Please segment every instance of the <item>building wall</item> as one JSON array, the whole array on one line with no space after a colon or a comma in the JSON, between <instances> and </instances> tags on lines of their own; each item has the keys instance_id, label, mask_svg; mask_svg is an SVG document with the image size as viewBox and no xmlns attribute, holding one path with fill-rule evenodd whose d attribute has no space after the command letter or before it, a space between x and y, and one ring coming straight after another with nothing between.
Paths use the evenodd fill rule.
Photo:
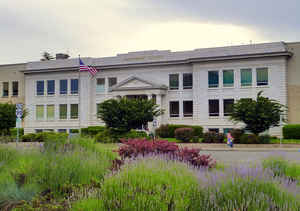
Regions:
<instances>
[{"instance_id":1,"label":"building wall","mask_svg":"<svg viewBox=\"0 0 300 211\"><path fill-rule=\"evenodd\" d=\"M287 43L288 50L293 53L293 55L288 61L287 65L288 69L287 73L287 77L288 99L288 123L293 124L299 124L300 122L300 42L296 42L298 43Z\"/></svg>"},{"instance_id":2,"label":"building wall","mask_svg":"<svg viewBox=\"0 0 300 211\"><path fill-rule=\"evenodd\" d=\"M25 92L24 87L25 89L24 79L24 75L21 71L25 70L25 64L9 64L7 65L0 65L0 103L12 102L13 103L24 103L24 99ZM18 96L12 96L12 82L14 81L18 81L19 88L19 92ZM7 97L3 97L3 82L9 82L9 96Z\"/></svg>"},{"instance_id":3,"label":"building wall","mask_svg":"<svg viewBox=\"0 0 300 211\"><path fill-rule=\"evenodd\" d=\"M221 132L225 128L239 127L242 125L234 125L228 118L223 116L223 99L255 98L258 92L262 90L264 95L277 100L287 106L286 71L286 60L284 57L266 58L242 60L233 60L225 62L213 62L173 65L151 66L145 67L123 68L106 70L100 71L95 78L91 78L87 72L80 73L80 100L78 95L59 95L59 79L65 79L78 78L79 74L75 71L65 71L50 73L25 74L26 88L26 97L25 101L29 114L25 123L25 132L34 132L35 129L68 129L103 124L96 116L96 104L115 96L114 92L96 93L96 78L106 78L106 90L108 90L108 77L117 77L118 83L132 76L136 76L142 79L169 86L169 74L179 73L179 90L168 90L164 96L160 99L161 107L165 110L165 114L160 118L159 124L165 123L176 124L188 124L204 126L205 129L214 128L219 128ZM58 104L69 104L78 103L80 102L80 120L59 120ZM47 121L37 121L35 118L35 105L48 105L55 104L55 120ZM56 80L55 86L56 92L56 96L36 96L36 80ZM264 87L257 87L255 70L260 67L267 67L269 71L269 85ZM252 68L253 86L246 88L240 88L240 68ZM234 73L235 83L233 88L222 88L222 69L233 69ZM220 99L220 117L209 117L208 108L208 99ZM219 82L220 88L208 88L208 70L220 70ZM182 87L182 73L193 73L193 90L184 90ZM180 101L180 117L169 117L169 101ZM183 117L183 109L182 102L185 100L193 100L193 117ZM149 95L155 92L152 90L142 90L140 91L128 91L123 94L144 94ZM280 135L280 128L271 128L270 133L274 135Z\"/></svg>"}]
</instances>

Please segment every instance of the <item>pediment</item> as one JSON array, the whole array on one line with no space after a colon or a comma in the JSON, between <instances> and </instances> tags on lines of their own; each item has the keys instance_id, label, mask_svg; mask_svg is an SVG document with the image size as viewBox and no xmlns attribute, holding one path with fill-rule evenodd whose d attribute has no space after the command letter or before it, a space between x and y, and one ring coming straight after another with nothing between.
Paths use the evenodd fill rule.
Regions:
<instances>
[{"instance_id":1,"label":"pediment","mask_svg":"<svg viewBox=\"0 0 300 211\"><path fill-rule=\"evenodd\" d=\"M130 90L134 90L153 89L167 89L167 86L161 84L157 84L152 82L135 76L132 76L126 79L127 80L122 81L111 88L110 91L117 91Z\"/></svg>"}]
</instances>

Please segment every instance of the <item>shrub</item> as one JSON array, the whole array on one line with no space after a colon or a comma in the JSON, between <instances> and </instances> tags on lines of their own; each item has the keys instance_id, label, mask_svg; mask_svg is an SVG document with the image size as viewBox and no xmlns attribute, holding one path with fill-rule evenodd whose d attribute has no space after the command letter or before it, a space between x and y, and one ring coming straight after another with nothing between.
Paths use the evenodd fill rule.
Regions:
<instances>
[{"instance_id":1,"label":"shrub","mask_svg":"<svg viewBox=\"0 0 300 211\"><path fill-rule=\"evenodd\" d=\"M112 138L110 133L108 129L106 130L102 131L104 132L99 132L95 137L96 141L100 143L113 143L115 142L113 138Z\"/></svg>"},{"instance_id":2,"label":"shrub","mask_svg":"<svg viewBox=\"0 0 300 211\"><path fill-rule=\"evenodd\" d=\"M97 135L98 133L102 132L107 128L104 126L90 126L86 128L81 128L81 135L85 136L89 136L93 137Z\"/></svg>"},{"instance_id":3,"label":"shrub","mask_svg":"<svg viewBox=\"0 0 300 211\"><path fill-rule=\"evenodd\" d=\"M262 135L258 136L258 143L261 144L269 144L271 141L271 136L269 135Z\"/></svg>"},{"instance_id":4,"label":"shrub","mask_svg":"<svg viewBox=\"0 0 300 211\"><path fill-rule=\"evenodd\" d=\"M70 129L70 133L79 133L79 129Z\"/></svg>"},{"instance_id":5,"label":"shrub","mask_svg":"<svg viewBox=\"0 0 300 211\"><path fill-rule=\"evenodd\" d=\"M35 140L36 134L34 133L29 133L22 136L22 141L25 142L35 142Z\"/></svg>"},{"instance_id":6,"label":"shrub","mask_svg":"<svg viewBox=\"0 0 300 211\"><path fill-rule=\"evenodd\" d=\"M121 135L123 139L124 138L128 139L141 138L148 138L148 136L146 132L142 131L140 131L132 130L128 132L123 135Z\"/></svg>"},{"instance_id":7,"label":"shrub","mask_svg":"<svg viewBox=\"0 0 300 211\"><path fill-rule=\"evenodd\" d=\"M225 137L223 133L218 133L211 131L213 132L208 132L204 133L203 139L202 142L205 143L224 143L224 141Z\"/></svg>"},{"instance_id":8,"label":"shrub","mask_svg":"<svg viewBox=\"0 0 300 211\"><path fill-rule=\"evenodd\" d=\"M177 152L177 156L180 161L183 161L188 163L195 167L201 168L202 167L206 167L211 168L215 167L216 163L216 161L212 159L210 155L200 155L200 149L192 148L191 149L186 147L182 149L179 149Z\"/></svg>"},{"instance_id":9,"label":"shrub","mask_svg":"<svg viewBox=\"0 0 300 211\"><path fill-rule=\"evenodd\" d=\"M192 128L193 130L193 136L198 136L200 139L203 135L203 127L199 126L191 125L182 125L168 124L159 125L161 126L155 130L156 134L156 135L162 138L174 138L175 136L175 130L179 128Z\"/></svg>"},{"instance_id":10,"label":"shrub","mask_svg":"<svg viewBox=\"0 0 300 211\"><path fill-rule=\"evenodd\" d=\"M175 138L179 140L184 142L185 143L190 142L193 137L193 129L191 128L179 128L175 130Z\"/></svg>"},{"instance_id":11,"label":"shrub","mask_svg":"<svg viewBox=\"0 0 300 211\"><path fill-rule=\"evenodd\" d=\"M44 142L48 140L61 140L61 138L66 139L67 139L68 135L69 134L64 133L48 132L43 132L39 133L29 133L25 135L22 136L22 141L25 142Z\"/></svg>"},{"instance_id":12,"label":"shrub","mask_svg":"<svg viewBox=\"0 0 300 211\"><path fill-rule=\"evenodd\" d=\"M17 128L10 128L10 134L12 138L16 138L17 136ZM20 138L23 134L24 136L24 129L23 128L19 128L19 136Z\"/></svg>"},{"instance_id":13,"label":"shrub","mask_svg":"<svg viewBox=\"0 0 300 211\"><path fill-rule=\"evenodd\" d=\"M6 143L13 142L16 140L10 136L4 136L0 135L0 145L2 143Z\"/></svg>"},{"instance_id":14,"label":"shrub","mask_svg":"<svg viewBox=\"0 0 300 211\"><path fill-rule=\"evenodd\" d=\"M283 137L286 139L300 139L300 124L288 124L290 125L285 125L283 128Z\"/></svg>"},{"instance_id":15,"label":"shrub","mask_svg":"<svg viewBox=\"0 0 300 211\"><path fill-rule=\"evenodd\" d=\"M241 143L241 137L244 133L244 130L240 129L232 129L231 132L231 134L234 139L234 143Z\"/></svg>"},{"instance_id":16,"label":"shrub","mask_svg":"<svg viewBox=\"0 0 300 211\"><path fill-rule=\"evenodd\" d=\"M257 144L259 143L258 136L257 136L254 134L244 134L241 136L240 143L243 144Z\"/></svg>"}]
</instances>

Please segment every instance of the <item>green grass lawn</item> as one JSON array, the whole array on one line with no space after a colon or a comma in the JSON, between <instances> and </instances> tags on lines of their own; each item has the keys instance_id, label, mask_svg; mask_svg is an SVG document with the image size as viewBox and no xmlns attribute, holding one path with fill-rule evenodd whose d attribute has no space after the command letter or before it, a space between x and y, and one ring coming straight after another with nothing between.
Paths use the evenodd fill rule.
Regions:
<instances>
[{"instance_id":1,"label":"green grass lawn","mask_svg":"<svg viewBox=\"0 0 300 211\"><path fill-rule=\"evenodd\" d=\"M282 144L300 144L300 139L282 139ZM269 143L274 144L280 144L280 139L271 139L271 142Z\"/></svg>"}]
</instances>

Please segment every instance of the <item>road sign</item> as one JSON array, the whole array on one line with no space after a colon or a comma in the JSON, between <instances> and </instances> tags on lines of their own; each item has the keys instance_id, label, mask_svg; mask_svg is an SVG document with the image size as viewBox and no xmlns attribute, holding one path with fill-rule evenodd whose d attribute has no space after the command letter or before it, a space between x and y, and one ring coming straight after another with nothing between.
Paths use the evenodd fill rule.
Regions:
<instances>
[{"instance_id":1,"label":"road sign","mask_svg":"<svg viewBox=\"0 0 300 211\"><path fill-rule=\"evenodd\" d=\"M16 104L16 116L17 118L21 118L23 115L23 104Z\"/></svg>"}]
</instances>

